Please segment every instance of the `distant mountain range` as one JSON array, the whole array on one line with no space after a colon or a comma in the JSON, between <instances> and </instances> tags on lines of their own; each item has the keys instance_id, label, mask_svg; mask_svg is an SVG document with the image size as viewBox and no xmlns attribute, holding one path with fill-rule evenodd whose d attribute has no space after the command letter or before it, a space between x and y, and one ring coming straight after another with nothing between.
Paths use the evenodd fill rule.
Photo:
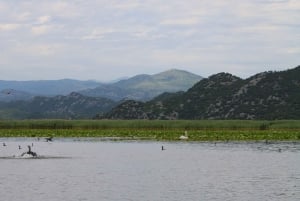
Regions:
<instances>
[{"instance_id":1,"label":"distant mountain range","mask_svg":"<svg viewBox=\"0 0 300 201\"><path fill-rule=\"evenodd\" d=\"M147 102L142 102L131 100L126 101L122 103L103 116L99 115L98 118L119 119L300 119L300 65L296 68L279 72L263 72L244 80L228 73L221 73L213 75L200 81L191 88L185 92L173 93L165 93Z\"/></svg>"},{"instance_id":2,"label":"distant mountain range","mask_svg":"<svg viewBox=\"0 0 300 201\"><path fill-rule=\"evenodd\" d=\"M11 91L29 94L29 96L45 96L66 95L71 93L71 92L92 88L94 88L100 85L101 83L94 81L82 81L70 79L64 79L60 80L46 80L24 81L12 81L0 80L0 90L3 95L3 90L7 92L7 91L11 90ZM1 97L0 96L0 101L2 101ZM14 93L10 94L14 96Z\"/></svg>"},{"instance_id":3,"label":"distant mountain range","mask_svg":"<svg viewBox=\"0 0 300 201\"><path fill-rule=\"evenodd\" d=\"M8 102L12 101L23 100L29 100L33 98L34 96L33 94L26 92L16 90L12 89L4 89L0 91L0 101Z\"/></svg>"},{"instance_id":4,"label":"distant mountain range","mask_svg":"<svg viewBox=\"0 0 300 201\"><path fill-rule=\"evenodd\" d=\"M90 81L63 80L51 81L0 81L0 119L53 118L60 118L69 119L91 118L97 115L107 112L121 102L128 99L141 100L148 100L164 92L170 92L186 90L203 78L202 77L185 71L172 69L155 75L139 75L123 80L114 83L106 84Z\"/></svg>"},{"instance_id":5,"label":"distant mountain range","mask_svg":"<svg viewBox=\"0 0 300 201\"><path fill-rule=\"evenodd\" d=\"M0 119L25 119L52 118L75 119L89 119L94 118L103 119L264 119L268 120L279 119L300 119L300 66L288 70L277 72L272 71L259 73L246 79L242 79L229 73L219 73L203 79L199 76L195 76L184 71L172 70L154 75L139 75L129 79L110 84L101 84L92 89L77 90L67 95L58 95L50 97L36 96L26 100L20 100L12 99L6 102L0 102ZM9 90L2 89L2 96L10 96L13 94L18 94L18 96L27 96L26 92L19 92L11 89ZM186 77L191 77L194 81L186 81ZM162 93L152 98L150 97L162 91Z\"/></svg>"},{"instance_id":6,"label":"distant mountain range","mask_svg":"<svg viewBox=\"0 0 300 201\"><path fill-rule=\"evenodd\" d=\"M185 91L198 81L202 79L202 77L185 71L173 69L153 75L139 75L112 83L107 84L94 81L82 81L69 79L57 80L24 81L8 81L0 80L0 101L29 100L36 96L46 96L67 95L73 92L77 92L86 96L108 98L117 101L125 99L143 100L149 100L163 92Z\"/></svg>"},{"instance_id":7,"label":"distant mountain range","mask_svg":"<svg viewBox=\"0 0 300 201\"><path fill-rule=\"evenodd\" d=\"M166 92L170 92L185 91L203 78L198 75L193 74L182 70L172 69L167 71L160 73L152 75L145 75L147 74L138 75L128 79L121 80L115 83L109 84L103 84L97 88L84 90L78 92L84 95L94 97L103 97L118 101L126 99L140 100L142 101L149 100L162 93Z\"/></svg>"}]
</instances>

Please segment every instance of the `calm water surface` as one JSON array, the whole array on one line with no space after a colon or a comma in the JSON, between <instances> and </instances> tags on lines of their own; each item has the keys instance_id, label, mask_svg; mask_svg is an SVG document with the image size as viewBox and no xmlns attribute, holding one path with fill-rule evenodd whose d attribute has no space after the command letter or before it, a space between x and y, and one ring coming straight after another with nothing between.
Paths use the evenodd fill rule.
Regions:
<instances>
[{"instance_id":1,"label":"calm water surface","mask_svg":"<svg viewBox=\"0 0 300 201\"><path fill-rule=\"evenodd\" d=\"M32 139L8 139L0 138L0 199L7 201L22 201L26 200L37 201L57 201L61 200L70 201L82 200L97 201L101 200L108 201L178 201L189 200L218 201L269 200L296 201L300 200L300 143L273 143L269 144L259 143L210 143L166 142L122 141L116 142L84 139L79 141L75 139L62 139L49 143ZM33 150L42 157L35 159L22 159L18 158L22 152L27 151L26 145L33 143ZM21 150L17 149L19 145L23 146ZM7 146L1 146L4 141ZM162 144L166 150L161 150Z\"/></svg>"}]
</instances>

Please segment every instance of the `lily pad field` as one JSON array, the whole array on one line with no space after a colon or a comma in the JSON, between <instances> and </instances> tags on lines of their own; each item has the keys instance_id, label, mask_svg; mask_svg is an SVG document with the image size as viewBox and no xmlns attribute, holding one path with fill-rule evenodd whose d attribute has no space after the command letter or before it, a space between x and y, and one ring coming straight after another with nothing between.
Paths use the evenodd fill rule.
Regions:
<instances>
[{"instance_id":1,"label":"lily pad field","mask_svg":"<svg viewBox=\"0 0 300 201\"><path fill-rule=\"evenodd\" d=\"M249 120L150 120L62 120L4 120L0 122L0 137L52 137L56 138L73 137L91 137L107 139L124 140L148 140L171 141L181 140L178 138L186 133L188 136L188 141L260 141L264 140L273 141L300 141L300 120L257 121Z\"/></svg>"}]
</instances>

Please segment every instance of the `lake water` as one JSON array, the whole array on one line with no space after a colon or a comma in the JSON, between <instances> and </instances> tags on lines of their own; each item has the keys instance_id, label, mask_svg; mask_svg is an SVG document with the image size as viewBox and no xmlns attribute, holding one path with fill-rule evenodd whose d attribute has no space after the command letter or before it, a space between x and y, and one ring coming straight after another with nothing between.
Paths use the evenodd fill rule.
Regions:
<instances>
[{"instance_id":1,"label":"lake water","mask_svg":"<svg viewBox=\"0 0 300 201\"><path fill-rule=\"evenodd\" d=\"M200 200L205 201L236 201L269 200L296 201L300 200L300 143L287 142L266 144L261 142L253 143L209 143L187 142L156 142L134 141L107 141L92 139L58 139L51 143L30 139L12 138L8 139L0 138L0 199L7 201L81 201L85 200L92 201L192 201ZM36 159L29 159L19 158L22 152L27 151L26 145L33 143L32 150L40 156ZM17 149L19 145L23 146L21 150ZM7 146L1 146L4 141ZM166 150L161 150L162 144Z\"/></svg>"}]
</instances>

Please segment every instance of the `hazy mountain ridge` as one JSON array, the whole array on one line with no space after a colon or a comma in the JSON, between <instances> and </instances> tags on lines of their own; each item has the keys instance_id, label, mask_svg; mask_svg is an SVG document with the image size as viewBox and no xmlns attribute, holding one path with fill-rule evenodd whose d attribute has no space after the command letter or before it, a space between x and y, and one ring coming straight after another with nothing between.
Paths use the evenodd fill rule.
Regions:
<instances>
[{"instance_id":1,"label":"hazy mountain ridge","mask_svg":"<svg viewBox=\"0 0 300 201\"><path fill-rule=\"evenodd\" d=\"M97 83L92 81L90 82L71 80L45 81L41 83L40 81L26 81L24 87L28 86L28 83L31 87L30 90L37 92L44 87L44 93L56 91L58 87L61 92L66 92L71 89L74 89L74 86L80 86L74 92L64 95L49 96L51 93L47 96L41 95L38 96L33 94L12 89L3 89L0 95L0 119L48 118L62 118L66 119L73 118L91 118L102 113L107 112L119 103L127 99L139 99L137 100L151 99L159 93L166 91L172 91L178 89L185 89L189 83L195 83L202 78L201 77L184 71L174 70L168 71L153 75L138 75L128 79L109 84ZM91 89L86 89L83 91L77 90L83 87L88 87L90 83L91 85L97 84L97 88ZM23 81L19 82L11 81L15 85L22 85ZM50 90L47 88L51 86L55 88ZM68 83L64 90L64 83ZM12 85L6 85L1 88L7 87ZM179 85L174 87L175 83ZM181 82L177 83L178 79Z\"/></svg>"},{"instance_id":2,"label":"hazy mountain ridge","mask_svg":"<svg viewBox=\"0 0 300 201\"><path fill-rule=\"evenodd\" d=\"M77 91L86 89L90 88L94 88L100 85L101 84L100 82L92 81L84 81L69 79L63 79L59 80L44 80L22 81L12 81L0 80L0 91L5 90L12 89L10 90L21 91L35 96L39 96L41 95L45 96L66 95L74 91Z\"/></svg>"},{"instance_id":3,"label":"hazy mountain ridge","mask_svg":"<svg viewBox=\"0 0 300 201\"><path fill-rule=\"evenodd\" d=\"M4 89L0 91L0 100L6 102L21 100L28 100L32 99L35 95L27 92L19 91L12 89Z\"/></svg>"},{"instance_id":4,"label":"hazy mountain ridge","mask_svg":"<svg viewBox=\"0 0 300 201\"><path fill-rule=\"evenodd\" d=\"M0 94L0 101L24 100L28 100L35 96L46 96L67 95L73 92L77 92L87 96L108 98L117 101L125 99L145 100L149 100L158 95L164 92L174 92L188 89L197 82L202 79L202 77L188 72L186 71L173 69L167 71L152 75L141 74L127 79L123 79L113 83L104 83L93 81L84 81L68 79L58 80L48 80L26 81L8 81L0 80L0 91L5 91L10 90L15 92L19 91L23 93L23 95L17 95L17 93L5 93Z\"/></svg>"},{"instance_id":5,"label":"hazy mountain ridge","mask_svg":"<svg viewBox=\"0 0 300 201\"><path fill-rule=\"evenodd\" d=\"M158 88L156 87L160 87L160 88L163 92L166 90L170 90L167 92L186 90L192 86L194 84L202 79L202 77L188 72L186 71L176 69L172 69L157 74L151 75L139 75L135 76L130 79L120 81L115 83L114 86L119 86L117 87L124 88L125 85L127 87L125 88L136 89L148 89L153 90Z\"/></svg>"},{"instance_id":6,"label":"hazy mountain ridge","mask_svg":"<svg viewBox=\"0 0 300 201\"><path fill-rule=\"evenodd\" d=\"M187 91L183 93L169 94L159 97L145 103L135 101L125 102L119 105L110 112L106 114L103 118L120 119L300 119L300 65L296 68L279 72L266 72L257 74L249 78L244 80L228 73L220 73L209 77L200 81Z\"/></svg>"},{"instance_id":7,"label":"hazy mountain ridge","mask_svg":"<svg viewBox=\"0 0 300 201\"><path fill-rule=\"evenodd\" d=\"M135 76L131 78L123 80L107 85L103 85L98 87L94 89L90 89L77 92L87 96L100 97L104 97L112 99L116 101L126 99L143 100L141 101L149 100L162 93L167 92L185 91L203 78L198 75L193 74L182 70L172 69L167 71L152 75L143 74Z\"/></svg>"},{"instance_id":8,"label":"hazy mountain ridge","mask_svg":"<svg viewBox=\"0 0 300 201\"><path fill-rule=\"evenodd\" d=\"M284 71L276 72L267 72L259 73L246 79L242 79L229 73L219 73L201 80L185 91L179 91L174 93L166 92L159 95L149 101L145 102L134 100L124 100L120 102L104 98L89 97L75 92L65 96L60 95L53 97L35 97L27 101L0 102L0 118L8 119L41 118L87 119L92 118L123 119L300 119L300 65L298 67ZM102 88L109 92L111 87L124 92L119 86L103 85ZM9 95L9 90L2 93ZM143 81L143 79L138 78L138 80Z\"/></svg>"}]
</instances>

